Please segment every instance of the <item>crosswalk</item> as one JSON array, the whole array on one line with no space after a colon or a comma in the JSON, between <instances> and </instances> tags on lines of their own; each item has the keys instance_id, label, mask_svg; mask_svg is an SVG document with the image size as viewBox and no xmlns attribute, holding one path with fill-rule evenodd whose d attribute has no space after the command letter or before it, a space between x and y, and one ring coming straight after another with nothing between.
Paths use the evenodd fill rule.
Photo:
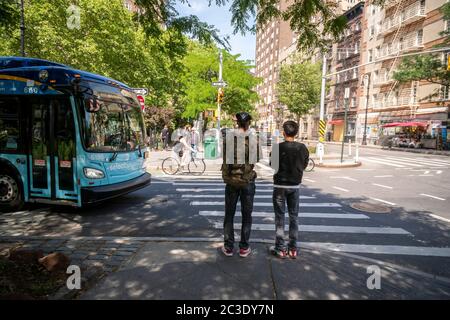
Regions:
<instances>
[{"instance_id":1,"label":"crosswalk","mask_svg":"<svg viewBox=\"0 0 450 320\"><path fill-rule=\"evenodd\" d=\"M403 156L364 156L360 157L361 161L368 163L385 167L394 168L398 168L435 169L444 169L450 167L450 159L448 160L440 158L424 157L414 157L414 158Z\"/></svg>"},{"instance_id":2,"label":"crosswalk","mask_svg":"<svg viewBox=\"0 0 450 320\"><path fill-rule=\"evenodd\" d=\"M300 192L299 235L299 242L304 245L313 244L319 248L326 248L336 251L370 253L419 255L426 256L428 251L431 256L439 256L450 257L450 248L432 248L420 246L409 231L397 226L382 225L368 214L354 210L338 199L318 193L314 190L302 185ZM198 178L190 180L166 179L176 191L176 196L193 209L196 215L207 219L209 226L217 232L217 236L222 235L224 212L224 191L225 187L221 179L213 178ZM269 240L274 238L275 225L272 200L273 183L261 180L256 182L256 190L252 220L252 238ZM239 237L241 224L240 203L238 203L234 226L237 240ZM287 237L288 226L286 223L285 228Z\"/></svg>"}]
</instances>

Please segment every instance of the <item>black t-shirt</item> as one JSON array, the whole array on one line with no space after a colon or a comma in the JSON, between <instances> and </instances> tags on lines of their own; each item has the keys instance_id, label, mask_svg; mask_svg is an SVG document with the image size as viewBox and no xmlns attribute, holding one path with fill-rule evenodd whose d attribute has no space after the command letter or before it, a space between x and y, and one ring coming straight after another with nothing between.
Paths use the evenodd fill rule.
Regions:
<instances>
[{"instance_id":1,"label":"black t-shirt","mask_svg":"<svg viewBox=\"0 0 450 320\"><path fill-rule=\"evenodd\" d=\"M274 175L274 185L298 185L302 182L303 170L307 167L309 159L309 152L306 146L303 143L286 141L279 144L279 160L278 171ZM274 152L271 156L275 156ZM272 158L272 165L274 162Z\"/></svg>"}]
</instances>

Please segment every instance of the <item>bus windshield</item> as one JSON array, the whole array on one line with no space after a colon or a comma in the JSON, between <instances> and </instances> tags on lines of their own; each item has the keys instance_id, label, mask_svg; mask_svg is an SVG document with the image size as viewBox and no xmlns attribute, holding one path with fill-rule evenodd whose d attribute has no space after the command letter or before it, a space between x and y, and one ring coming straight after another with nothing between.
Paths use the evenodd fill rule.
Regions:
<instances>
[{"instance_id":1,"label":"bus windshield","mask_svg":"<svg viewBox=\"0 0 450 320\"><path fill-rule=\"evenodd\" d=\"M80 86L82 94L78 97L80 113L82 120L82 133L85 147L87 151L94 152L110 152L131 151L137 149L144 144L144 127L141 109L138 101L135 95L131 92L121 88L92 82L82 82Z\"/></svg>"}]
</instances>

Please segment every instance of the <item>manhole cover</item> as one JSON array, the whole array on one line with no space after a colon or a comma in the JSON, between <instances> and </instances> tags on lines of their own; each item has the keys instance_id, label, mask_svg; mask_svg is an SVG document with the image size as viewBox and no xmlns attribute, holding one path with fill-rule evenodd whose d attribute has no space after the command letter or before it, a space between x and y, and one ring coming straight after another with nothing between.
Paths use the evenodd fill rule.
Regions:
<instances>
[{"instance_id":1,"label":"manhole cover","mask_svg":"<svg viewBox=\"0 0 450 320\"><path fill-rule=\"evenodd\" d=\"M391 208L383 205L370 203L368 202L356 202L356 203L349 204L352 208L357 210L372 213L389 213L393 210Z\"/></svg>"}]
</instances>

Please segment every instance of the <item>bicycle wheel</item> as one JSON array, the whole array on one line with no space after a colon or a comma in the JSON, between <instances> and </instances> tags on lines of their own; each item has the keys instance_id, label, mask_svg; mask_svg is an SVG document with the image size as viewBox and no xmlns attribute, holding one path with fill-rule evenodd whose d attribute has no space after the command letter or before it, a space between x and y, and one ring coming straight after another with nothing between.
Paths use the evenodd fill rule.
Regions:
<instances>
[{"instance_id":1,"label":"bicycle wheel","mask_svg":"<svg viewBox=\"0 0 450 320\"><path fill-rule=\"evenodd\" d=\"M172 157L165 158L162 164L162 169L164 173L169 175L173 175L177 173L179 169L179 163L176 159Z\"/></svg>"},{"instance_id":2,"label":"bicycle wheel","mask_svg":"<svg viewBox=\"0 0 450 320\"><path fill-rule=\"evenodd\" d=\"M315 165L315 164L314 160L310 158L308 164L307 168L305 170L306 172L310 172L314 169Z\"/></svg>"},{"instance_id":3,"label":"bicycle wheel","mask_svg":"<svg viewBox=\"0 0 450 320\"><path fill-rule=\"evenodd\" d=\"M203 159L197 159L189 162L188 167L189 172L195 174L203 174L206 168L206 165Z\"/></svg>"}]
</instances>

